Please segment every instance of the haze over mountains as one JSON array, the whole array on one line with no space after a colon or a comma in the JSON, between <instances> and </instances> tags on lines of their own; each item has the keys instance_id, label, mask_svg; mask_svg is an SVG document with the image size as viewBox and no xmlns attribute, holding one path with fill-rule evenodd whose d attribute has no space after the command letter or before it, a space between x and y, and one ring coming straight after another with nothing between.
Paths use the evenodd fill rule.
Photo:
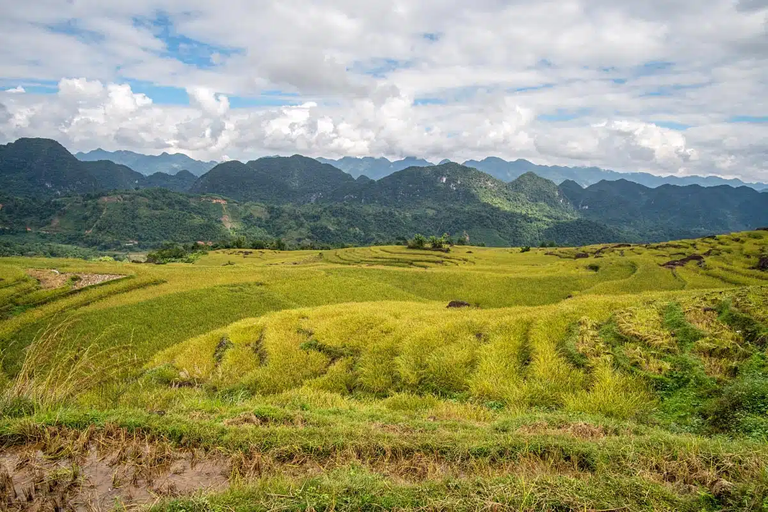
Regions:
<instances>
[{"instance_id":1,"label":"haze over mountains","mask_svg":"<svg viewBox=\"0 0 768 512\"><path fill-rule=\"evenodd\" d=\"M147 177L127 166L106 160L81 162L56 141L44 139L22 139L0 147L0 226L5 234L30 233L49 236L75 244L113 248L129 242L151 246L167 241L187 242L244 236L265 239L281 238L296 246L311 244L375 244L401 240L416 233L468 235L472 242L493 245L528 245L548 241L570 245L625 241L649 242L768 227L768 194L749 187L664 185L652 188L625 180L603 181L585 187L571 179L559 184L534 172L505 171L506 181L473 167L450 162L426 166L412 166L390 173L374 181L361 174L356 178L333 165L302 156L261 158L246 163L231 161L219 164L198 178L186 170L173 174L155 173ZM387 162L379 159L367 164L383 165ZM568 168L555 168L563 175Z\"/></svg>"},{"instance_id":2,"label":"haze over mountains","mask_svg":"<svg viewBox=\"0 0 768 512\"><path fill-rule=\"evenodd\" d=\"M173 175L182 170L186 170L196 176L201 176L218 164L214 161L206 162L193 159L183 153L171 154L165 152L160 155L146 155L124 150L109 152L100 148L86 153L80 152L75 154L75 157L82 161L99 161L108 160L128 167L146 176L159 172Z\"/></svg>"}]
</instances>

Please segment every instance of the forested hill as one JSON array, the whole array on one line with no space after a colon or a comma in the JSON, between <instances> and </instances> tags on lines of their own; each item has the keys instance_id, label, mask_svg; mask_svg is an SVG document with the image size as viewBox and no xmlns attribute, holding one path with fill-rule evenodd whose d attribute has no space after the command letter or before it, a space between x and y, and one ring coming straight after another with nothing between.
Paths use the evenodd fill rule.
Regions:
<instances>
[{"instance_id":1,"label":"forested hill","mask_svg":"<svg viewBox=\"0 0 768 512\"><path fill-rule=\"evenodd\" d=\"M85 153L80 152L75 155L80 161L99 161L108 160L129 167L143 175L148 176L159 173L174 175L185 170L196 176L203 175L218 163L211 161L206 162L193 159L182 153L174 154L163 153L159 155L146 155L124 150L112 152L98 149Z\"/></svg>"},{"instance_id":2,"label":"forested hill","mask_svg":"<svg viewBox=\"0 0 768 512\"><path fill-rule=\"evenodd\" d=\"M537 164L524 159L518 159L509 161L496 157L488 157L481 160L468 160L463 163L464 166L475 168L505 182L513 181L524 174L531 172L559 184L567 180L572 180L583 186L588 186L604 180L613 181L623 179L650 187L657 187L665 184L682 186L691 185L711 186L728 185L736 187L745 185L760 191L768 189L768 183L748 183L738 179L727 179L716 176L662 176L641 172L620 172L594 167L574 167ZM385 158L376 158L366 157L360 158L347 157L337 160L318 158L319 161L333 165L356 177L364 175L377 180L400 170L414 166L425 167L435 165L423 159L411 157L402 160L392 161ZM444 160L440 164L448 162Z\"/></svg>"},{"instance_id":3,"label":"forested hill","mask_svg":"<svg viewBox=\"0 0 768 512\"><path fill-rule=\"evenodd\" d=\"M5 145L0 145L0 193L7 197L24 197L38 200L76 194L86 194L112 190L129 190L156 187L162 187L178 191L187 191L196 178L188 171L182 170L173 175L161 173L145 176L129 167L109 160L81 161L74 157L69 151L56 141L48 139L31 139L27 138Z\"/></svg>"},{"instance_id":4,"label":"forested hill","mask_svg":"<svg viewBox=\"0 0 768 512\"><path fill-rule=\"evenodd\" d=\"M705 236L710 234L738 231L768 226L768 193L762 193L748 187L735 188L728 186L704 187L693 185L684 187L669 185L651 188L624 180L614 181L603 181L585 188L572 181L565 181L559 188L578 211L581 217L620 228L626 233L638 239L671 239L685 237Z\"/></svg>"},{"instance_id":5,"label":"forested hill","mask_svg":"<svg viewBox=\"0 0 768 512\"><path fill-rule=\"evenodd\" d=\"M251 239L282 239L290 245L361 245L394 242L416 234L468 236L471 242L492 245L536 245L546 242L569 245L609 242L651 242L768 227L768 195L746 187L665 186L650 188L624 180L599 182L586 188L568 179L559 186L533 173L525 173L508 183L473 168L449 162L438 165L408 167L375 181L361 176L356 179L334 166L301 156L264 158L244 163L233 161L220 164L199 178L184 170L174 175L157 173L147 177L126 166L109 161L80 162L57 142L43 139L22 139L0 147L0 231L3 235L45 237L61 242L99 248L152 247L165 241L188 242L226 240L244 236Z\"/></svg>"},{"instance_id":6,"label":"forested hill","mask_svg":"<svg viewBox=\"0 0 768 512\"><path fill-rule=\"evenodd\" d=\"M298 155L290 157L271 157L263 158L244 164L235 160L220 164L204 175L192 186L190 192L204 194L209 193L218 194L239 200L257 201L276 204L293 203L304 204L318 201L333 200L344 187L353 185L357 182L348 174L330 165L321 163L316 160Z\"/></svg>"}]
</instances>

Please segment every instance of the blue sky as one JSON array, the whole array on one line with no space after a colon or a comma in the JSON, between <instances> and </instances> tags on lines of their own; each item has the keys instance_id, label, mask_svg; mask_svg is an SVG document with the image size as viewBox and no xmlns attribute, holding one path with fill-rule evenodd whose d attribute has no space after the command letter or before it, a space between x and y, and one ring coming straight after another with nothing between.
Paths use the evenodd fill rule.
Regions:
<instances>
[{"instance_id":1,"label":"blue sky","mask_svg":"<svg viewBox=\"0 0 768 512\"><path fill-rule=\"evenodd\" d=\"M146 152L181 151L195 157L219 159L300 152L314 156L421 156L435 160L485 157L526 158L540 163L589 165L662 174L714 174L766 180L765 157L768 144L768 46L766 1L686 0L636 2L597 0L544 1L533 3L444 0L350 2L346 0L223 2L158 0L58 2L54 0L35 0L0 7L0 139L11 140L21 136L52 136L74 150L127 149Z\"/></svg>"}]
</instances>

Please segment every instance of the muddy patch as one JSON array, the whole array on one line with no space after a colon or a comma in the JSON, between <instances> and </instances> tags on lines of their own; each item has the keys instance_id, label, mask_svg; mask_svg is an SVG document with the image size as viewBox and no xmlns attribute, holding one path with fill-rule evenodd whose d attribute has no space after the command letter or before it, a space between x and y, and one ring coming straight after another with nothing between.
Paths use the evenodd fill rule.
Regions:
<instances>
[{"instance_id":1,"label":"muddy patch","mask_svg":"<svg viewBox=\"0 0 768 512\"><path fill-rule=\"evenodd\" d=\"M203 490L215 491L222 490L227 486L230 472L230 462L222 458L211 458L197 459L195 452L171 454L165 459L149 464L146 457L130 458L131 454L121 450L102 452L93 446L84 455L52 459L41 451L28 447L4 450L0 457L0 493L3 510L110 510L118 503L125 505L141 505L151 503L162 497L180 496Z\"/></svg>"},{"instance_id":2,"label":"muddy patch","mask_svg":"<svg viewBox=\"0 0 768 512\"><path fill-rule=\"evenodd\" d=\"M107 274L73 273L60 272L54 269L28 269L27 274L36 279L40 284L43 289L55 289L70 284L73 289L79 289L98 284L127 277L123 275Z\"/></svg>"}]
</instances>

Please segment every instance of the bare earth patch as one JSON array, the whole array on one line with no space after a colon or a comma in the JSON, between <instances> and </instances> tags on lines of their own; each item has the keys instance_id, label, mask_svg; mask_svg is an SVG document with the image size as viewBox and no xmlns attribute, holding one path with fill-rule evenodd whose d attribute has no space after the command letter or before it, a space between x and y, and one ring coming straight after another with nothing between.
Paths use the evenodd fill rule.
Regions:
<instances>
[{"instance_id":1,"label":"bare earth patch","mask_svg":"<svg viewBox=\"0 0 768 512\"><path fill-rule=\"evenodd\" d=\"M79 289L98 284L126 277L125 275L105 274L73 273L63 273L56 270L40 269L28 269L27 274L36 279L40 284L43 289L52 289L62 287L72 280L73 281L72 288Z\"/></svg>"},{"instance_id":2,"label":"bare earth patch","mask_svg":"<svg viewBox=\"0 0 768 512\"><path fill-rule=\"evenodd\" d=\"M13 511L32 510L110 510L118 503L130 506L153 503L160 497L187 495L199 490L218 491L227 487L230 468L229 462L221 457L197 459L194 452L183 454L170 452L158 461L148 453L126 455L122 450L103 453L92 447L84 455L52 459L39 450L29 447L4 451L0 456L0 509Z\"/></svg>"}]
</instances>

